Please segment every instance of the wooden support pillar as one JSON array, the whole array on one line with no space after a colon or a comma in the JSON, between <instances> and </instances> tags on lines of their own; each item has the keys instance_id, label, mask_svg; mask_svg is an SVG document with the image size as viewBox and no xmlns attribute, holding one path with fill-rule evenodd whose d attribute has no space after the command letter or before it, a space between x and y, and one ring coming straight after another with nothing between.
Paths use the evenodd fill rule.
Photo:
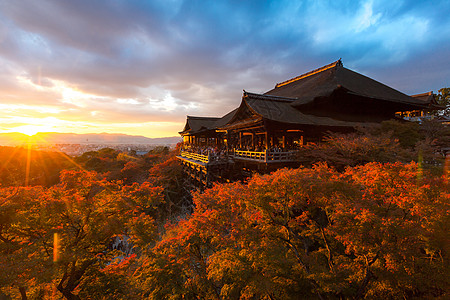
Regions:
<instances>
[{"instance_id":1,"label":"wooden support pillar","mask_svg":"<svg viewBox=\"0 0 450 300\"><path fill-rule=\"evenodd\" d=\"M224 144L225 148L227 153L228 153L229 143L230 140L228 139L230 138L229 135L228 130L225 134L224 139L225 137Z\"/></svg>"},{"instance_id":2,"label":"wooden support pillar","mask_svg":"<svg viewBox=\"0 0 450 300\"><path fill-rule=\"evenodd\" d=\"M253 135L251 135L252 137L252 148L255 149L255 133L254 132L250 133Z\"/></svg>"},{"instance_id":3,"label":"wooden support pillar","mask_svg":"<svg viewBox=\"0 0 450 300\"><path fill-rule=\"evenodd\" d=\"M239 146L241 150L242 148L242 132L239 132Z\"/></svg>"},{"instance_id":4,"label":"wooden support pillar","mask_svg":"<svg viewBox=\"0 0 450 300\"><path fill-rule=\"evenodd\" d=\"M268 132L267 131L264 133L265 143L265 148L266 150L269 149L268 141L269 142L268 136Z\"/></svg>"}]
</instances>

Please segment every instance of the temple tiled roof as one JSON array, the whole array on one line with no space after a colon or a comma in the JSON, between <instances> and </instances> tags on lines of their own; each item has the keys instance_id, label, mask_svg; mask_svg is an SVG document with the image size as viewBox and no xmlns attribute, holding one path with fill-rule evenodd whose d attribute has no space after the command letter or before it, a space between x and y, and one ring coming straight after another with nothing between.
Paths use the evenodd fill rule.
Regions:
<instances>
[{"instance_id":1,"label":"temple tiled roof","mask_svg":"<svg viewBox=\"0 0 450 300\"><path fill-rule=\"evenodd\" d=\"M389 118L394 118L396 112L429 108L436 103L432 93L409 96L361 74L345 68L340 60L328 65L282 82L276 84L275 88L263 94L249 93L244 90L241 106L220 118L209 118L188 116L185 128L180 134L193 134L217 129L248 128L267 120L287 124L336 127L352 127L374 123L378 123Z\"/></svg>"},{"instance_id":2,"label":"temple tiled roof","mask_svg":"<svg viewBox=\"0 0 450 300\"><path fill-rule=\"evenodd\" d=\"M365 122L362 121L357 124L355 122L351 122L339 120L333 118L317 116L304 113L297 109L290 104L297 100L290 98L283 98L287 100L278 99L271 96L244 92L243 99L251 111L265 119L278 122L285 123L304 125L350 127L360 125Z\"/></svg>"},{"instance_id":3,"label":"temple tiled roof","mask_svg":"<svg viewBox=\"0 0 450 300\"><path fill-rule=\"evenodd\" d=\"M425 102L426 103L435 102L435 98L433 92L431 91L428 92L419 94L411 95L412 98L418 99Z\"/></svg>"},{"instance_id":4,"label":"temple tiled roof","mask_svg":"<svg viewBox=\"0 0 450 300\"><path fill-rule=\"evenodd\" d=\"M401 104L417 108L421 108L425 105L423 101L416 99L398 91L379 82L363 75L343 67L342 63L340 60L318 69L293 78L281 83L278 83L275 88L265 93L265 95L284 96L284 97L299 98L292 105L299 108L303 105L308 104L321 97L330 97L336 90L341 89L348 93L362 97Z\"/></svg>"},{"instance_id":5,"label":"temple tiled roof","mask_svg":"<svg viewBox=\"0 0 450 300\"><path fill-rule=\"evenodd\" d=\"M238 108L235 109L218 120L216 121L215 125L216 127L220 127L228 123L232 118L235 114L237 112Z\"/></svg>"},{"instance_id":6,"label":"temple tiled roof","mask_svg":"<svg viewBox=\"0 0 450 300\"><path fill-rule=\"evenodd\" d=\"M189 133L197 133L203 131L211 130L215 129L216 125L215 127L216 122L221 118L211 117L205 117L187 116L187 118L185 126L183 130L184 131L179 132L180 134Z\"/></svg>"},{"instance_id":7,"label":"temple tiled roof","mask_svg":"<svg viewBox=\"0 0 450 300\"><path fill-rule=\"evenodd\" d=\"M222 126L230 121L237 109L236 109L220 118L214 117L205 117L187 116L186 124L182 132L178 132L181 134L193 134L203 132L210 130L214 130L217 128Z\"/></svg>"},{"instance_id":8,"label":"temple tiled roof","mask_svg":"<svg viewBox=\"0 0 450 300\"><path fill-rule=\"evenodd\" d=\"M411 95L411 97L422 101L427 105L429 105L429 108L433 110L435 109L437 110L444 109L445 107L438 104L436 100L435 94L432 91L428 92L419 94Z\"/></svg>"}]
</instances>

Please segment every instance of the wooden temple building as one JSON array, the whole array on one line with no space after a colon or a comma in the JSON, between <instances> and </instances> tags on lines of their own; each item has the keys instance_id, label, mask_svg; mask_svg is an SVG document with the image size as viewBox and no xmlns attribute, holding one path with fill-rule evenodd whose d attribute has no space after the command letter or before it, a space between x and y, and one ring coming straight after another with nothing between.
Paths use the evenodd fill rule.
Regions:
<instances>
[{"instance_id":1,"label":"wooden temple building","mask_svg":"<svg viewBox=\"0 0 450 300\"><path fill-rule=\"evenodd\" d=\"M410 96L416 99L420 100L424 102L424 104L428 105L427 109L423 109L410 111L405 111L397 112L396 116L407 121L420 122L424 120L430 120L435 119L436 116L432 113L435 110L439 110L444 108L438 104L434 93L431 91L425 93L412 95Z\"/></svg>"},{"instance_id":2,"label":"wooden temple building","mask_svg":"<svg viewBox=\"0 0 450 300\"><path fill-rule=\"evenodd\" d=\"M298 166L302 160L296 153L298 149L307 143L316 143L321 141L326 132L351 132L357 127L379 123L385 120L394 119L403 112L422 111L430 108L432 100L420 96L411 97L372 79L348 69L339 60L328 65L277 84L274 88L262 94L251 93L244 90L239 107L220 118L187 116L185 127L180 133L183 138L183 148L178 157L182 162L185 172L205 187L216 181L227 181L239 179L253 172L267 172L284 166Z\"/></svg>"}]
</instances>

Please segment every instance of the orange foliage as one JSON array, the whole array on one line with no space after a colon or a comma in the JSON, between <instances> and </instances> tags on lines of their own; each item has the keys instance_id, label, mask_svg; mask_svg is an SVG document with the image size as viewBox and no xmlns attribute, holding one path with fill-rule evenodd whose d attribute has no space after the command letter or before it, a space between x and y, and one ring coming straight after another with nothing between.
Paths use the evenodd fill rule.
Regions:
<instances>
[{"instance_id":1,"label":"orange foliage","mask_svg":"<svg viewBox=\"0 0 450 300\"><path fill-rule=\"evenodd\" d=\"M144 279L142 283L148 290L152 299L176 294L180 297L196 296L204 299L252 298L297 299L300 293L305 298L321 296L326 297L370 298L442 296L447 292L448 278L445 267L449 247L442 243L442 237L448 229L449 184L441 178L422 176L417 164L389 164L372 163L348 169L340 174L323 164L294 170L280 170L270 175L255 176L245 185L237 183L219 185L194 196L195 210L191 217L168 227L166 237L151 251L141 270Z\"/></svg>"},{"instance_id":2,"label":"orange foliage","mask_svg":"<svg viewBox=\"0 0 450 300\"><path fill-rule=\"evenodd\" d=\"M31 290L45 283L53 283L66 298L73 299L75 294L83 294L90 284L89 278L101 278L94 274L119 257L119 253L111 248L112 241L118 236L129 236L130 247L144 247L154 241L157 232L154 218L157 214L153 212L162 200L162 189L145 185L122 186L117 182L109 182L100 178L95 172L77 171L64 171L61 175L61 183L50 188L35 187L1 188L0 217L0 263L7 274L0 274L0 281L7 291L15 287L27 287ZM59 233L59 258L55 263L53 259L54 233ZM125 276L120 277L123 282ZM103 277L109 274L104 272Z\"/></svg>"}]
</instances>

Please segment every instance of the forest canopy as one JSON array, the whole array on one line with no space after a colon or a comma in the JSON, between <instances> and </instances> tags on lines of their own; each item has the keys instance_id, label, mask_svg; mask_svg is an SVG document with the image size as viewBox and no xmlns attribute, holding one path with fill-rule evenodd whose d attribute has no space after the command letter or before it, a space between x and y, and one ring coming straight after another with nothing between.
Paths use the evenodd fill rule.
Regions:
<instances>
[{"instance_id":1,"label":"forest canopy","mask_svg":"<svg viewBox=\"0 0 450 300\"><path fill-rule=\"evenodd\" d=\"M38 168L29 176L29 184L3 179L0 189L0 274L0 299L46 299L50 298L81 299L394 299L446 298L449 294L450 278L448 269L449 241L449 163L437 149L448 142L448 129L432 124L423 124L419 127L413 124L384 123L381 127L347 135L330 134L323 143L304 147L302 155L310 159L303 168L281 169L271 174L256 174L242 182L219 184L200 192L188 193L180 165L174 153L163 149L141 156L108 149L88 153L73 159L64 156L32 154L37 158L55 156L55 163L48 169L61 174L51 181L35 181L45 173L38 170L43 162L33 162L31 168ZM12 159L5 166L18 178L27 166ZM14 149L3 149L5 158Z\"/></svg>"}]
</instances>

